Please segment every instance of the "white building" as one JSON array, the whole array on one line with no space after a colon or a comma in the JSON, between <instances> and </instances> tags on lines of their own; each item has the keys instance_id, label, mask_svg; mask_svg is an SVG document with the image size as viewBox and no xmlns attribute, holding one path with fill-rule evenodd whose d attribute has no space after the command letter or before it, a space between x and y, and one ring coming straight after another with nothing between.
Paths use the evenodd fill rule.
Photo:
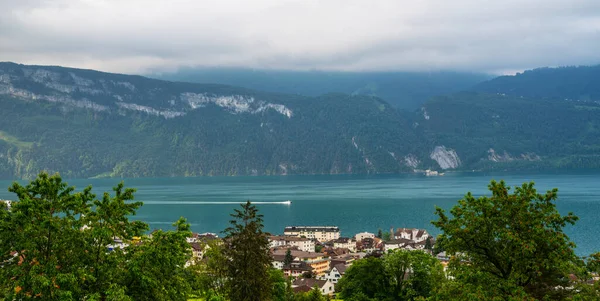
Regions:
<instances>
[{"instance_id":1,"label":"white building","mask_svg":"<svg viewBox=\"0 0 600 301\"><path fill-rule=\"evenodd\" d=\"M349 238L339 238L333 241L333 247L336 248L344 248L348 249L352 252L356 252L356 241L353 240Z\"/></svg>"},{"instance_id":2,"label":"white building","mask_svg":"<svg viewBox=\"0 0 600 301\"><path fill-rule=\"evenodd\" d=\"M338 264L332 268L325 276L325 280L329 281L335 284L339 281L340 278L344 275L346 271L349 266L344 264Z\"/></svg>"},{"instance_id":3,"label":"white building","mask_svg":"<svg viewBox=\"0 0 600 301\"><path fill-rule=\"evenodd\" d=\"M315 239L320 242L324 242L336 239L340 237L340 231L338 227L334 226L289 226L284 228L284 235L288 236L305 237L311 239Z\"/></svg>"},{"instance_id":4,"label":"white building","mask_svg":"<svg viewBox=\"0 0 600 301\"><path fill-rule=\"evenodd\" d=\"M355 235L355 239L360 242L361 241L365 238L374 238L375 236L375 234L367 232L363 232Z\"/></svg>"},{"instance_id":5,"label":"white building","mask_svg":"<svg viewBox=\"0 0 600 301\"><path fill-rule=\"evenodd\" d=\"M412 241L408 239L403 238L397 239L396 239L384 242L384 250L386 253L390 250L401 249L405 249L408 245L412 243Z\"/></svg>"},{"instance_id":6,"label":"white building","mask_svg":"<svg viewBox=\"0 0 600 301\"><path fill-rule=\"evenodd\" d=\"M315 245L314 241L308 238L292 236L270 236L269 238L270 248L272 248L284 246L288 246L297 247L299 250L307 252L315 252Z\"/></svg>"},{"instance_id":7,"label":"white building","mask_svg":"<svg viewBox=\"0 0 600 301\"><path fill-rule=\"evenodd\" d=\"M395 231L393 239L406 239L410 240L414 242L420 242L425 241L432 236L424 229L408 228L400 228Z\"/></svg>"}]
</instances>

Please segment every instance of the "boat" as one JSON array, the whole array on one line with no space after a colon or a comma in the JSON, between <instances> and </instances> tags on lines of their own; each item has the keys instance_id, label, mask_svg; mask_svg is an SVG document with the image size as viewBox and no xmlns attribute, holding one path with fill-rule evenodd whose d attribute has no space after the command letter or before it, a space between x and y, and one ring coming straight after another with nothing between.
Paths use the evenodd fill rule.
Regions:
<instances>
[{"instance_id":1,"label":"boat","mask_svg":"<svg viewBox=\"0 0 600 301\"><path fill-rule=\"evenodd\" d=\"M435 171L427 169L426 171L425 169L425 175L428 176L437 176L439 175L437 171Z\"/></svg>"}]
</instances>

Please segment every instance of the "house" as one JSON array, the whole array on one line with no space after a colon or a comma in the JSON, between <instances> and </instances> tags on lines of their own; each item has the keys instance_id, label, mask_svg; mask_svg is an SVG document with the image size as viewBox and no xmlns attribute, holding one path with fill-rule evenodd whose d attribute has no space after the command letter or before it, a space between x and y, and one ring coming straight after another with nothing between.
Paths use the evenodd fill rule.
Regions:
<instances>
[{"instance_id":1,"label":"house","mask_svg":"<svg viewBox=\"0 0 600 301\"><path fill-rule=\"evenodd\" d=\"M340 278L344 275L349 265L343 264L341 263L336 265L324 276L325 280L329 281L335 284L337 283Z\"/></svg>"},{"instance_id":2,"label":"house","mask_svg":"<svg viewBox=\"0 0 600 301\"><path fill-rule=\"evenodd\" d=\"M310 239L305 237L287 236L270 236L269 239L270 247L272 248L284 246L289 246L296 247L300 250L307 252L311 252L315 251L315 242Z\"/></svg>"},{"instance_id":3,"label":"house","mask_svg":"<svg viewBox=\"0 0 600 301\"><path fill-rule=\"evenodd\" d=\"M292 282L292 287L295 292L304 292L309 291L316 287L320 290L323 295L333 295L335 291L335 283L325 280L321 280L312 278L306 279L308 278L298 278Z\"/></svg>"},{"instance_id":4,"label":"house","mask_svg":"<svg viewBox=\"0 0 600 301\"><path fill-rule=\"evenodd\" d=\"M368 253L375 251L378 247L378 242L375 238L371 238L367 237L359 241L357 241L357 251L360 251Z\"/></svg>"},{"instance_id":5,"label":"house","mask_svg":"<svg viewBox=\"0 0 600 301\"><path fill-rule=\"evenodd\" d=\"M282 266L282 270L285 276L292 277L299 277L303 275L305 273L310 272L314 273L313 269L307 262L301 261L293 261L288 265L284 265Z\"/></svg>"},{"instance_id":6,"label":"house","mask_svg":"<svg viewBox=\"0 0 600 301\"><path fill-rule=\"evenodd\" d=\"M350 265L359 257L352 255L341 255L343 256L339 256L330 259L330 269L334 269L332 268L339 264L346 265Z\"/></svg>"},{"instance_id":7,"label":"house","mask_svg":"<svg viewBox=\"0 0 600 301\"><path fill-rule=\"evenodd\" d=\"M325 253L308 252L296 250L290 250L292 256L294 261L301 261L305 262L313 268L313 271L316 276L321 276L325 274L329 269L329 258ZM287 250L278 249L273 251L272 254L273 257L277 256L286 255Z\"/></svg>"},{"instance_id":8,"label":"house","mask_svg":"<svg viewBox=\"0 0 600 301\"><path fill-rule=\"evenodd\" d=\"M375 234L367 232L363 232L355 235L355 239L357 242L361 242L363 239L368 238L375 238Z\"/></svg>"},{"instance_id":9,"label":"house","mask_svg":"<svg viewBox=\"0 0 600 301\"><path fill-rule=\"evenodd\" d=\"M194 242L190 244L190 245L192 249L192 257L197 259L201 259L203 256L203 251L204 249L201 244L197 242Z\"/></svg>"},{"instance_id":10,"label":"house","mask_svg":"<svg viewBox=\"0 0 600 301\"><path fill-rule=\"evenodd\" d=\"M340 237L340 231L338 227L334 226L289 226L284 228L284 235L289 236L301 237L305 237L311 239L315 239L321 242L328 241L336 239Z\"/></svg>"},{"instance_id":11,"label":"house","mask_svg":"<svg viewBox=\"0 0 600 301\"><path fill-rule=\"evenodd\" d=\"M394 232L393 237L395 239L406 239L410 240L414 242L419 242L424 241L431 237L432 237L427 231L423 229L409 228L399 228Z\"/></svg>"},{"instance_id":12,"label":"house","mask_svg":"<svg viewBox=\"0 0 600 301\"><path fill-rule=\"evenodd\" d=\"M344 237L340 237L340 238L333 240L333 247L336 248L344 248L348 249L352 252L356 252L356 241L353 240L349 238Z\"/></svg>"},{"instance_id":13,"label":"house","mask_svg":"<svg viewBox=\"0 0 600 301\"><path fill-rule=\"evenodd\" d=\"M395 239L388 241L384 242L384 250L386 253L391 250L400 249L405 249L407 245L411 244L414 242L412 240L404 238L398 238L400 239Z\"/></svg>"},{"instance_id":14,"label":"house","mask_svg":"<svg viewBox=\"0 0 600 301\"><path fill-rule=\"evenodd\" d=\"M286 257L285 254L279 255L275 255L273 254L271 255L272 259L272 264L273 268L281 270L283 269L285 258Z\"/></svg>"},{"instance_id":15,"label":"house","mask_svg":"<svg viewBox=\"0 0 600 301\"><path fill-rule=\"evenodd\" d=\"M192 243L196 242L203 241L213 240L218 238L218 235L214 233L192 233L192 235L191 236L186 238L186 239L188 243Z\"/></svg>"}]
</instances>

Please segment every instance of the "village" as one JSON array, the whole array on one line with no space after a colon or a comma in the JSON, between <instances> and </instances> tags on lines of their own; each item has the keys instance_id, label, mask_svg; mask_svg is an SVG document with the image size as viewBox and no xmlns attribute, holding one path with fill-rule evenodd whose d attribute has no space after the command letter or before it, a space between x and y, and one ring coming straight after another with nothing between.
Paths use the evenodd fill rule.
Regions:
<instances>
[{"instance_id":1,"label":"village","mask_svg":"<svg viewBox=\"0 0 600 301\"><path fill-rule=\"evenodd\" d=\"M433 253L434 237L424 229L406 228L391 229L387 233L380 231L376 233L362 232L350 237L343 237L338 226L289 226L284 228L283 235L273 235L269 233L268 237L273 267L282 271L285 276L290 278L294 292L307 292L317 287L323 295L334 296L336 283L344 276L346 271L356 260L369 256L379 257L391 250L400 249ZM193 259L201 260L211 241L219 241L219 237L213 233L195 233L187 240L193 251ZM443 251L435 256L446 266L448 259Z\"/></svg>"}]
</instances>

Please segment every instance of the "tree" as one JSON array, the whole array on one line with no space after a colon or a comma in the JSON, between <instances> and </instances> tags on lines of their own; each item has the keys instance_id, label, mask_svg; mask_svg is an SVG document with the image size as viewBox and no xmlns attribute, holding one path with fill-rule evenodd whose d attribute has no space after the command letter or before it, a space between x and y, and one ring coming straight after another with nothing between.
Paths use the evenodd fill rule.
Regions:
<instances>
[{"instance_id":1,"label":"tree","mask_svg":"<svg viewBox=\"0 0 600 301\"><path fill-rule=\"evenodd\" d=\"M267 237L262 231L263 227L262 215L258 214L257 208L248 201L245 204L241 205L242 209L235 209L230 222L231 226L225 230L226 236L225 241L226 243L225 252L229 260L228 265L229 287L229 296L232 301L253 301L268 300L271 296L272 285L271 285L268 272L271 265L271 258L269 252L269 245Z\"/></svg>"},{"instance_id":2,"label":"tree","mask_svg":"<svg viewBox=\"0 0 600 301\"><path fill-rule=\"evenodd\" d=\"M208 301L208 294L212 296L228 296L226 281L228 276L227 266L228 262L224 249L224 244L219 240L213 240L208 242L204 248L204 252L202 260L194 262L190 269L192 273L191 278L192 278L191 283L193 283L193 291L197 292L198 295L205 296Z\"/></svg>"},{"instance_id":3,"label":"tree","mask_svg":"<svg viewBox=\"0 0 600 301\"><path fill-rule=\"evenodd\" d=\"M431 241L431 237L428 237L426 240L424 248L425 250L432 251L433 249L433 247Z\"/></svg>"},{"instance_id":4,"label":"tree","mask_svg":"<svg viewBox=\"0 0 600 301\"><path fill-rule=\"evenodd\" d=\"M383 259L385 268L389 278L389 283L392 300L414 300L418 297L428 298L444 281L445 277L443 267L439 261L427 253L419 251L411 251L398 249L390 252Z\"/></svg>"},{"instance_id":5,"label":"tree","mask_svg":"<svg viewBox=\"0 0 600 301\"><path fill-rule=\"evenodd\" d=\"M383 229L379 228L377 234L377 236L375 237L382 239L383 235L382 230Z\"/></svg>"},{"instance_id":6,"label":"tree","mask_svg":"<svg viewBox=\"0 0 600 301\"><path fill-rule=\"evenodd\" d=\"M391 233L387 232L384 232L382 236L382 240L387 242L388 240L389 242L392 238L392 237Z\"/></svg>"},{"instance_id":7,"label":"tree","mask_svg":"<svg viewBox=\"0 0 600 301\"><path fill-rule=\"evenodd\" d=\"M284 266L288 266L292 263L293 259L293 257L290 249L287 249L284 259Z\"/></svg>"},{"instance_id":8,"label":"tree","mask_svg":"<svg viewBox=\"0 0 600 301\"><path fill-rule=\"evenodd\" d=\"M290 301L294 300L294 295L292 287L290 280L285 278L282 271L277 269L271 268L269 271L270 278L270 282L271 282L273 286L272 293L272 301Z\"/></svg>"},{"instance_id":9,"label":"tree","mask_svg":"<svg viewBox=\"0 0 600 301\"><path fill-rule=\"evenodd\" d=\"M451 273L463 286L463 292L469 290L475 294L485 294L487 299L516 297L523 298L562 300L569 294L568 274L573 268L577 260L573 251L574 245L564 233L563 228L568 224L574 224L578 218L571 213L561 217L556 208L557 188L542 195L536 192L533 183L526 183L516 188L512 194L503 181L499 182L492 181L489 186L492 196L476 198L469 192L450 212L452 217L447 216L444 210L436 207L436 213L440 218L432 223L444 232L437 241L446 251L455 257L450 264Z\"/></svg>"},{"instance_id":10,"label":"tree","mask_svg":"<svg viewBox=\"0 0 600 301\"><path fill-rule=\"evenodd\" d=\"M369 298L386 299L390 294L388 279L388 274L385 267L383 259L379 258L369 257L354 262L347 270L344 276L339 281L336 287L336 291L339 292L342 299L347 299L359 294L363 294Z\"/></svg>"},{"instance_id":11,"label":"tree","mask_svg":"<svg viewBox=\"0 0 600 301\"><path fill-rule=\"evenodd\" d=\"M184 267L191 258L191 251L186 239L191 236L190 224L182 217L173 224L175 231L166 231L158 230L153 232L151 238L145 238L141 244L128 248L125 258L127 271L125 281L127 288L127 295L136 300L173 300L186 301L191 293L191 287Z\"/></svg>"},{"instance_id":12,"label":"tree","mask_svg":"<svg viewBox=\"0 0 600 301\"><path fill-rule=\"evenodd\" d=\"M22 300L37 298L46 300L83 299L95 300L100 299L126 299L123 295L125 285L121 282L124 270L121 250L108 252L107 245L113 242L113 237L119 237L126 242L146 229L148 225L138 222L129 222L127 216L134 214L142 204L138 202L124 202L133 200L134 189L124 189L122 183L114 188L115 197L105 193L102 200L96 200L91 187L87 187L81 192L74 192L75 188L62 181L60 175L56 174L51 176L43 172L26 186L14 182L8 190L17 194L18 201L14 203L10 211L0 209L0 261L2 265L0 277L0 290L7 300L17 299Z\"/></svg>"},{"instance_id":13,"label":"tree","mask_svg":"<svg viewBox=\"0 0 600 301\"><path fill-rule=\"evenodd\" d=\"M322 251L324 247L322 247L324 246L320 244L316 244L315 247L315 252L319 253L320 252Z\"/></svg>"}]
</instances>

